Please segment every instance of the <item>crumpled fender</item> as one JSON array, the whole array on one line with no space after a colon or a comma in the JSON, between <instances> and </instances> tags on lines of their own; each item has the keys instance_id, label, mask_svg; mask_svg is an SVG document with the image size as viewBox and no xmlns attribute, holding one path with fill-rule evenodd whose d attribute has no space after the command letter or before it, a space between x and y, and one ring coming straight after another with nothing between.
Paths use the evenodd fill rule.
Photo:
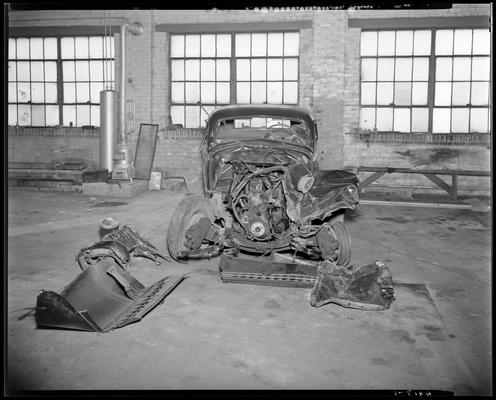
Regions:
<instances>
[{"instance_id":1,"label":"crumpled fender","mask_svg":"<svg viewBox=\"0 0 496 400\"><path fill-rule=\"evenodd\" d=\"M112 257L125 271L129 270L130 256L129 252L123 244L113 240L104 240L94 244L93 246L81 249L80 253L76 256L76 260L83 271L91 265L96 263L100 257Z\"/></svg>"},{"instance_id":2,"label":"crumpled fender","mask_svg":"<svg viewBox=\"0 0 496 400\"><path fill-rule=\"evenodd\" d=\"M316 281L311 293L311 306L318 307L330 303L335 303L345 307L367 310L384 310L389 308L395 298L394 285L391 274L387 266L379 260L374 263L365 265L354 272L349 272L344 268L340 268L330 262L324 262L318 267Z\"/></svg>"},{"instance_id":3,"label":"crumpled fender","mask_svg":"<svg viewBox=\"0 0 496 400\"><path fill-rule=\"evenodd\" d=\"M184 274L165 277L147 288L128 273L111 257L106 257L94 264L90 265L82 272L59 294L52 291L42 290L37 298L35 318L38 327L48 327L100 332L106 332L140 320L155 307L185 278Z\"/></svg>"}]
</instances>

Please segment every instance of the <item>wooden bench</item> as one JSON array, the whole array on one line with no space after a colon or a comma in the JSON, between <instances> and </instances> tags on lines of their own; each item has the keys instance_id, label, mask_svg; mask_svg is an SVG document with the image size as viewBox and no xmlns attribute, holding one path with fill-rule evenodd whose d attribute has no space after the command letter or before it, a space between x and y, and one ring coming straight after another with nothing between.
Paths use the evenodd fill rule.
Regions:
<instances>
[{"instance_id":1,"label":"wooden bench","mask_svg":"<svg viewBox=\"0 0 496 400\"><path fill-rule=\"evenodd\" d=\"M447 169L418 169L406 168L359 166L359 167L346 166L344 169L357 172L372 172L367 178L360 182L358 188L360 192L367 186L381 177L386 174L394 173L415 174L421 174L447 192L452 199L456 200L458 196L457 192L458 188L458 176L467 176L488 177L492 176L489 171L471 170ZM451 176L451 185L441 179L438 175Z\"/></svg>"},{"instance_id":2,"label":"wooden bench","mask_svg":"<svg viewBox=\"0 0 496 400\"><path fill-rule=\"evenodd\" d=\"M64 183L72 185L82 185L83 179L83 172L87 169L87 165L82 163L49 163L27 162L8 162L8 178L11 185L22 186L23 182L37 183L47 182Z\"/></svg>"}]
</instances>

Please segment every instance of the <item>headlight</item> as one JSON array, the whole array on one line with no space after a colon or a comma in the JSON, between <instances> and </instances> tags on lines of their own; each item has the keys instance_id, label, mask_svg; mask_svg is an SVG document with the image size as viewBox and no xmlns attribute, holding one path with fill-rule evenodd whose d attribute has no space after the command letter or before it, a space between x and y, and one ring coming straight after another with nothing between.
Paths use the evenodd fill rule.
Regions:
<instances>
[{"instance_id":1,"label":"headlight","mask_svg":"<svg viewBox=\"0 0 496 400\"><path fill-rule=\"evenodd\" d=\"M312 187L314 182L314 178L312 175L308 174L301 177L298 181L297 186L297 190L303 193L307 193Z\"/></svg>"},{"instance_id":2,"label":"headlight","mask_svg":"<svg viewBox=\"0 0 496 400\"><path fill-rule=\"evenodd\" d=\"M352 202L358 202L359 200L359 196L357 187L354 185L348 185L343 192L343 196L348 200Z\"/></svg>"}]
</instances>

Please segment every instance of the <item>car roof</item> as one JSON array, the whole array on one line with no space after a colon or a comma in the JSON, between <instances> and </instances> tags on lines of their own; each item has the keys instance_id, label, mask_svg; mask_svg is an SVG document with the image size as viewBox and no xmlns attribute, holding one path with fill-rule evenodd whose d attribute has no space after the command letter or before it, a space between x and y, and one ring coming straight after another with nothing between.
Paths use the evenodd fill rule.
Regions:
<instances>
[{"instance_id":1,"label":"car roof","mask_svg":"<svg viewBox=\"0 0 496 400\"><path fill-rule=\"evenodd\" d=\"M231 105L222 107L217 109L210 114L209 120L209 124L214 125L218 120L237 117L245 117L253 115L265 115L273 117L282 117L300 119L306 122L311 129L314 121L314 120L309 110L303 107L287 105L274 105L264 104L256 105L251 104L247 105Z\"/></svg>"}]
</instances>

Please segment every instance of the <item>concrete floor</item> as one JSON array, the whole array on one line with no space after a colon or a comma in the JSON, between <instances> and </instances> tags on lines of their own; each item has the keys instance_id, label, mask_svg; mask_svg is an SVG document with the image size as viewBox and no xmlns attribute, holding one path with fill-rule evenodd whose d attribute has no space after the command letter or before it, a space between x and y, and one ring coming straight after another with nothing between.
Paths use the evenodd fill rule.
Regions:
<instances>
[{"instance_id":1,"label":"concrete floor","mask_svg":"<svg viewBox=\"0 0 496 400\"><path fill-rule=\"evenodd\" d=\"M315 309L309 305L310 290L221 283L217 272L218 258L181 264L174 262L156 266L150 260L134 258L131 273L147 287L165 276L190 271L190 276L140 322L104 334L52 329L37 329L33 315L21 318L35 303L39 290L47 289L59 292L81 272L74 259L78 251L98 240L97 224L103 217L111 215L132 226L159 248L165 250L165 236L171 214L184 193L168 191L146 192L132 199L94 198L78 193L46 191L24 188L9 188L8 231L8 303L7 307L8 383L10 390L153 389L430 389L454 391L457 395L492 394L491 345L491 214L464 210L363 205L346 218L353 245L352 264L362 265L378 259L388 263L397 287L397 300L388 311L376 312L348 309L331 304Z\"/></svg>"}]
</instances>

